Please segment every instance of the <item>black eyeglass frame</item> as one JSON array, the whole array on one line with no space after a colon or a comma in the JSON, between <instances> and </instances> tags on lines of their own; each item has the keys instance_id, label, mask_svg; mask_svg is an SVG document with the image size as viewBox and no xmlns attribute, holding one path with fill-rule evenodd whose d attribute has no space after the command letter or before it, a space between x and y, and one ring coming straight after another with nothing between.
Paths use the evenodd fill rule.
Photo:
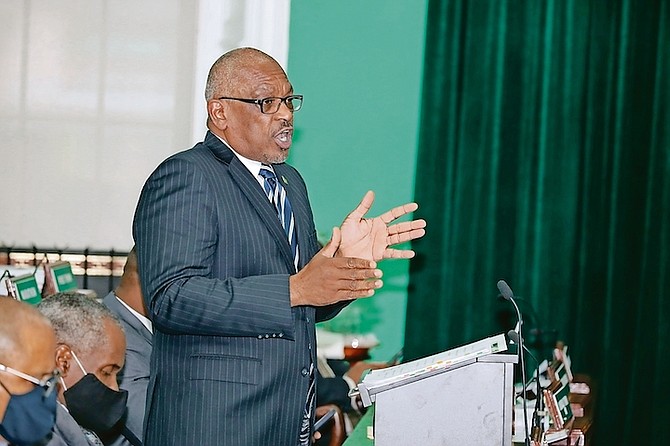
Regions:
<instances>
[{"instance_id":1,"label":"black eyeglass frame","mask_svg":"<svg viewBox=\"0 0 670 446\"><path fill-rule=\"evenodd\" d=\"M37 386L44 388L45 392L43 397L47 398L57 388L57 381L61 375L60 369L55 368L50 377L42 380L7 366L0 364L0 371L8 373L23 379Z\"/></svg>"},{"instance_id":2,"label":"black eyeglass frame","mask_svg":"<svg viewBox=\"0 0 670 446\"><path fill-rule=\"evenodd\" d=\"M269 97L257 99L240 98L232 97L220 97L216 99L221 100L233 100L258 105L262 114L273 114L277 112L281 106L281 103L284 103L291 112L295 112L301 109L303 100L303 95L290 95L285 97ZM264 109L265 101L272 100L274 104L274 100L280 100L279 104L276 110L272 112L268 112ZM289 106L289 102L296 99L300 101L298 107L293 107Z\"/></svg>"}]
</instances>

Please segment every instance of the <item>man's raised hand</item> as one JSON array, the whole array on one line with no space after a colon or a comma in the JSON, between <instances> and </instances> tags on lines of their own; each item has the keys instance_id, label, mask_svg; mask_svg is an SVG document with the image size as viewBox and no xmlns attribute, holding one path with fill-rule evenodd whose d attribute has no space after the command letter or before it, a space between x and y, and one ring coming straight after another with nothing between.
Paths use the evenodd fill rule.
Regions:
<instances>
[{"instance_id":1,"label":"man's raised hand","mask_svg":"<svg viewBox=\"0 0 670 446\"><path fill-rule=\"evenodd\" d=\"M382 287L382 271L376 268L376 262L366 259L334 256L340 246L341 240L340 228L334 227L331 239L328 244L311 259L308 264L295 275L291 275L289 279L291 306L305 305L324 306L341 301L373 296L375 290Z\"/></svg>"},{"instance_id":2,"label":"man's raised hand","mask_svg":"<svg viewBox=\"0 0 670 446\"><path fill-rule=\"evenodd\" d=\"M373 191L368 191L360 203L345 219L341 227L341 239L337 253L338 256L359 258L377 261L392 258L412 258L415 254L413 250L403 250L391 248L392 246L422 237L425 233L426 222L422 219L392 224L392 222L405 215L415 211L419 206L415 203L409 203L395 207L379 216L374 218L365 218L365 214L369 211L374 201L374 195Z\"/></svg>"}]
</instances>

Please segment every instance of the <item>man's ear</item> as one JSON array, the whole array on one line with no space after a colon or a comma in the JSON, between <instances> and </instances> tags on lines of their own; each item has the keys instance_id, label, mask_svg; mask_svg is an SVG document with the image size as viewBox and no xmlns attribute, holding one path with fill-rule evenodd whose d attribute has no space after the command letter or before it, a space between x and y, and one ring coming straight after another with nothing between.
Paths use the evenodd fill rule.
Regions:
<instances>
[{"instance_id":1,"label":"man's ear","mask_svg":"<svg viewBox=\"0 0 670 446\"><path fill-rule=\"evenodd\" d=\"M216 128L224 131L227 127L227 123L226 108L221 101L212 99L207 102L208 119L211 124Z\"/></svg>"},{"instance_id":2,"label":"man's ear","mask_svg":"<svg viewBox=\"0 0 670 446\"><path fill-rule=\"evenodd\" d=\"M64 344L58 344L56 351L56 366L61 372L61 377L67 377L73 359L71 349L68 345Z\"/></svg>"}]
</instances>

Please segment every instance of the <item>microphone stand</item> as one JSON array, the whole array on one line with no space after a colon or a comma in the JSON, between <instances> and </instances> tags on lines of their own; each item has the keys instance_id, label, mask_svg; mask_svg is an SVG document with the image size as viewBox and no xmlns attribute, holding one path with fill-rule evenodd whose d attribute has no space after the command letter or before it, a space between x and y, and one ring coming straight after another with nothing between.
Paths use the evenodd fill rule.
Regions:
<instances>
[{"instance_id":1,"label":"microphone stand","mask_svg":"<svg viewBox=\"0 0 670 446\"><path fill-rule=\"evenodd\" d=\"M521 369L523 392L522 396L523 398L523 410L524 418L525 438L524 438L526 446L530 446L530 439L529 434L527 401L525 395L525 390L527 385L523 347L523 342L521 334L523 323L521 314L519 308L514 299L512 291L508 284L503 280L499 280L497 284L499 290L505 299L511 302L516 310L518 321L518 328L519 346L518 353Z\"/></svg>"},{"instance_id":2,"label":"microphone stand","mask_svg":"<svg viewBox=\"0 0 670 446\"><path fill-rule=\"evenodd\" d=\"M543 409L543 391L540 381L540 364L538 360L530 350L524 345L521 347L518 334L515 330L510 330L507 335L512 342L519 345L521 350L521 348L532 357L536 364L536 374L535 378L536 382L536 397L534 411L532 416L533 422L531 432L531 438L536 444L540 443L543 431L542 421Z\"/></svg>"},{"instance_id":3,"label":"microphone stand","mask_svg":"<svg viewBox=\"0 0 670 446\"><path fill-rule=\"evenodd\" d=\"M542 420L543 410L543 395L540 383L539 365L536 370L536 383L537 381L536 390L536 399L534 411L533 416L533 425L531 431L532 440L538 444L540 444L543 432Z\"/></svg>"}]
</instances>

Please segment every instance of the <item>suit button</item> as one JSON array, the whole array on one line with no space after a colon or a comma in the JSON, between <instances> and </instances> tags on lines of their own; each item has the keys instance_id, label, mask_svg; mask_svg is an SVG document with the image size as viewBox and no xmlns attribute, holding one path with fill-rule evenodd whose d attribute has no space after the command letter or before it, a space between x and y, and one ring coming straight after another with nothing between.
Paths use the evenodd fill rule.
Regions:
<instances>
[{"instance_id":1,"label":"suit button","mask_svg":"<svg viewBox=\"0 0 670 446\"><path fill-rule=\"evenodd\" d=\"M279 333L279 336L280 338L284 336L284 334L283 333Z\"/></svg>"},{"instance_id":2,"label":"suit button","mask_svg":"<svg viewBox=\"0 0 670 446\"><path fill-rule=\"evenodd\" d=\"M309 372L307 368L302 368L301 373L302 376L305 377L309 374Z\"/></svg>"},{"instance_id":3,"label":"suit button","mask_svg":"<svg viewBox=\"0 0 670 446\"><path fill-rule=\"evenodd\" d=\"M265 338L268 339L269 338L269 334L265 334Z\"/></svg>"},{"instance_id":4,"label":"suit button","mask_svg":"<svg viewBox=\"0 0 670 446\"><path fill-rule=\"evenodd\" d=\"M276 338L277 336L274 332L272 335L273 338Z\"/></svg>"},{"instance_id":5,"label":"suit button","mask_svg":"<svg viewBox=\"0 0 670 446\"><path fill-rule=\"evenodd\" d=\"M262 335L258 335L258 339L262 339L264 337Z\"/></svg>"}]
</instances>

